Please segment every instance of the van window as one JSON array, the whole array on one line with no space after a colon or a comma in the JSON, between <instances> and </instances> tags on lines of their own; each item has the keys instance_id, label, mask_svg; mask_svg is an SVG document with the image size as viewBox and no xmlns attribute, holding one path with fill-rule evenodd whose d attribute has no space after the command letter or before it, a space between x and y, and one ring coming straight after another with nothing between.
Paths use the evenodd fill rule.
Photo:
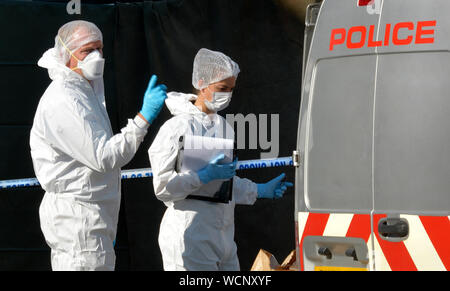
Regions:
<instances>
[{"instance_id":1,"label":"van window","mask_svg":"<svg viewBox=\"0 0 450 291\"><path fill-rule=\"evenodd\" d=\"M306 206L311 210L322 210L362 212L369 212L372 208L372 145L373 123L373 104L376 55L365 55L321 60L316 64L312 80L312 89L310 97L309 119L306 145L305 149L305 198Z\"/></svg>"},{"instance_id":2,"label":"van window","mask_svg":"<svg viewBox=\"0 0 450 291\"><path fill-rule=\"evenodd\" d=\"M450 207L450 52L422 52L420 53L401 53L380 55L378 68L376 106L375 111L375 131L374 190L375 211L380 212L400 211L404 213L418 214L423 213L448 215Z\"/></svg>"}]
</instances>

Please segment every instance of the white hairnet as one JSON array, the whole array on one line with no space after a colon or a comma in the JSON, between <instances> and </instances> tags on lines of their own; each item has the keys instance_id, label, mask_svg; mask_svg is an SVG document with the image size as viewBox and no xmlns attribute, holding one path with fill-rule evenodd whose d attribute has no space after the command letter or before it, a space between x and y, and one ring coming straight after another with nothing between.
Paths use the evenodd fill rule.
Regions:
<instances>
[{"instance_id":1,"label":"white hairnet","mask_svg":"<svg viewBox=\"0 0 450 291\"><path fill-rule=\"evenodd\" d=\"M204 88L213 83L218 82L233 76L237 77L240 71L238 64L233 61L232 59L220 52L213 51L203 48L198 51L198 52L194 60L193 70L192 83L195 88L199 90Z\"/></svg>"},{"instance_id":2,"label":"white hairnet","mask_svg":"<svg viewBox=\"0 0 450 291\"><path fill-rule=\"evenodd\" d=\"M88 43L100 40L103 41L101 32L98 27L94 24L90 22L79 20L75 21L72 21L65 24L58 30L58 34L55 38L55 53L58 60L65 65L70 60L70 56L69 49L72 53L77 50L82 46Z\"/></svg>"}]
</instances>

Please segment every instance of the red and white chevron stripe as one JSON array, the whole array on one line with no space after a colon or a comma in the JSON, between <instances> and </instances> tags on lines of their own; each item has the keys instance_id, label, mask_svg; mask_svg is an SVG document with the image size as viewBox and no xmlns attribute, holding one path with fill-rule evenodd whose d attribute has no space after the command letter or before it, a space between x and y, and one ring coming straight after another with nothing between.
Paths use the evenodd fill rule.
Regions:
<instances>
[{"instance_id":1,"label":"red and white chevron stripe","mask_svg":"<svg viewBox=\"0 0 450 291\"><path fill-rule=\"evenodd\" d=\"M305 236L323 236L356 237L364 239L367 243L370 261L370 270L410 271L415 270L450 270L450 217L444 216L431 216L399 215L408 221L410 229L408 238L404 241L395 243L384 240L379 237L377 229L378 221L387 215L375 214L372 221L375 235L371 233L371 218L369 214L335 214L298 212L298 230L301 270L304 270L302 250L303 240Z\"/></svg>"}]
</instances>

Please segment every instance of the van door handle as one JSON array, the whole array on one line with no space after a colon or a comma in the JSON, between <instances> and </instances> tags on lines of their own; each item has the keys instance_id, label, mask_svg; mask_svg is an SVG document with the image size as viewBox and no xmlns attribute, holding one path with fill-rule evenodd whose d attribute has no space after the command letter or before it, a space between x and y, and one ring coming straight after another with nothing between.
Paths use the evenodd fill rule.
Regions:
<instances>
[{"instance_id":1,"label":"van door handle","mask_svg":"<svg viewBox=\"0 0 450 291\"><path fill-rule=\"evenodd\" d=\"M381 237L386 240L393 241L398 241L405 240L409 234L409 227L408 223L405 219L399 218L391 218L387 217L389 218L384 218L379 220L378 227L378 231Z\"/></svg>"}]
</instances>

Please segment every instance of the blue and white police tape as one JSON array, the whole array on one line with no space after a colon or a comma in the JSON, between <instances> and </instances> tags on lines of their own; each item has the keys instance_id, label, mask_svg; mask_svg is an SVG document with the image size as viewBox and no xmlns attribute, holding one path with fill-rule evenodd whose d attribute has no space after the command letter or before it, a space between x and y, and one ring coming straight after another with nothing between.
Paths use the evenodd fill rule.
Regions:
<instances>
[{"instance_id":1,"label":"blue and white police tape","mask_svg":"<svg viewBox=\"0 0 450 291\"><path fill-rule=\"evenodd\" d=\"M292 157L285 157L281 158L257 160L238 161L237 166L237 170L255 169L262 168L293 166L293 162ZM25 179L6 180L0 181L0 189L23 188L29 187L40 186L39 181L35 178L29 178ZM153 175L151 168L142 168L144 169L122 170L121 175L121 179L132 179L152 177Z\"/></svg>"}]
</instances>

